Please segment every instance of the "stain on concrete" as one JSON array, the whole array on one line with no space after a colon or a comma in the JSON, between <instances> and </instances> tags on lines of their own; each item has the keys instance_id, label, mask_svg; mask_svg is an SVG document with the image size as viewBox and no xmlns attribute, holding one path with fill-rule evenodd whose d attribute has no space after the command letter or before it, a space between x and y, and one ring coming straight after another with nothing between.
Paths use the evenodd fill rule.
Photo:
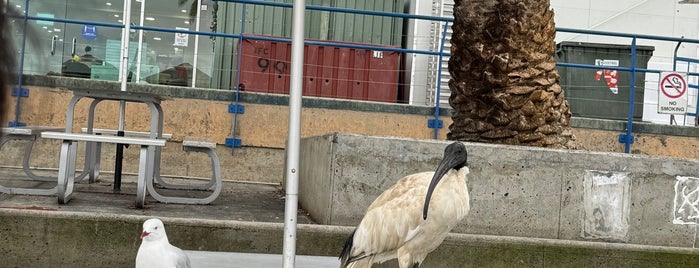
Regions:
<instances>
[{"instance_id":1,"label":"stain on concrete","mask_svg":"<svg viewBox=\"0 0 699 268\"><path fill-rule=\"evenodd\" d=\"M628 239L629 220L630 188L631 181L628 172L598 171L594 170L586 170L583 180L584 182L584 193L583 198L584 204L582 237L586 239L626 242Z\"/></svg>"}]
</instances>

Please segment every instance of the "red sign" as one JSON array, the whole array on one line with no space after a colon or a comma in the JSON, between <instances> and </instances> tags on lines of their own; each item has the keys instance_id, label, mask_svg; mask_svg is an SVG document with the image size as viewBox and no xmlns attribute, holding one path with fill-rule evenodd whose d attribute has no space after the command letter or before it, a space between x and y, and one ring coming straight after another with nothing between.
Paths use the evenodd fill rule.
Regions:
<instances>
[{"instance_id":1,"label":"red sign","mask_svg":"<svg viewBox=\"0 0 699 268\"><path fill-rule=\"evenodd\" d=\"M670 73L661 80L660 86L662 93L666 96L670 98L678 98L684 95L687 88L687 84L684 78L680 75L676 73Z\"/></svg>"}]
</instances>

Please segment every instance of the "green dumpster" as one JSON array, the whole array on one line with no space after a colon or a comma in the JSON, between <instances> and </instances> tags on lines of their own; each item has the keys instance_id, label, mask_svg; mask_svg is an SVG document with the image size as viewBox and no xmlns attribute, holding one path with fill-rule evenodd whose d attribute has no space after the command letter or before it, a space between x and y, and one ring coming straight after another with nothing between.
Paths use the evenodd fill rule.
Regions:
<instances>
[{"instance_id":1,"label":"green dumpster","mask_svg":"<svg viewBox=\"0 0 699 268\"><path fill-rule=\"evenodd\" d=\"M631 67L631 45L619 45L576 42L562 42L557 45L555 57L560 62L593 65L600 65L600 69L589 69L557 66L560 76L560 84L564 90L573 116L604 119L625 120L629 118L630 72L605 69L605 66ZM645 74L636 72L635 83L634 120L640 121L643 113L644 89L644 80ZM654 51L654 46L640 46L636 45L636 68L647 69L647 64Z\"/></svg>"}]
</instances>

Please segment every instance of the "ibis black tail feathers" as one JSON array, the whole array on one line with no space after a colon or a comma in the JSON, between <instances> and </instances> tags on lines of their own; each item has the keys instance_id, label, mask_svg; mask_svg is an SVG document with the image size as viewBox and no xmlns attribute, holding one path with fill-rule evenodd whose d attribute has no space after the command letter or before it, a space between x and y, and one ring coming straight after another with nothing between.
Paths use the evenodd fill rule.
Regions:
<instances>
[{"instance_id":1,"label":"ibis black tail feathers","mask_svg":"<svg viewBox=\"0 0 699 268\"><path fill-rule=\"evenodd\" d=\"M350 256L353 244L353 240L356 229L350 234L350 235L346 241L339 258L341 262L340 268L346 268L350 261Z\"/></svg>"},{"instance_id":2,"label":"ibis black tail feathers","mask_svg":"<svg viewBox=\"0 0 699 268\"><path fill-rule=\"evenodd\" d=\"M369 254L365 252L361 252L353 256L351 255L352 253L355 231L356 233L356 228L350 235L346 241L342 251L339 258L341 262L340 268L344 268L348 267L352 263L373 256L373 254ZM371 261L368 263L371 264Z\"/></svg>"}]
</instances>

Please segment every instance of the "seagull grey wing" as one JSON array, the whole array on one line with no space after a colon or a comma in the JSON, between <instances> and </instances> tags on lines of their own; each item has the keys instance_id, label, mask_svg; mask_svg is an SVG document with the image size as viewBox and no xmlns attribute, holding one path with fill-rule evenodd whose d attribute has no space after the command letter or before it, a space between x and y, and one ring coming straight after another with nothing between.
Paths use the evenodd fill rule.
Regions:
<instances>
[{"instance_id":1,"label":"seagull grey wing","mask_svg":"<svg viewBox=\"0 0 699 268\"><path fill-rule=\"evenodd\" d=\"M178 251L177 256L178 254L177 259L176 268L191 268L191 264L189 259L185 252L180 249L175 247Z\"/></svg>"}]
</instances>

